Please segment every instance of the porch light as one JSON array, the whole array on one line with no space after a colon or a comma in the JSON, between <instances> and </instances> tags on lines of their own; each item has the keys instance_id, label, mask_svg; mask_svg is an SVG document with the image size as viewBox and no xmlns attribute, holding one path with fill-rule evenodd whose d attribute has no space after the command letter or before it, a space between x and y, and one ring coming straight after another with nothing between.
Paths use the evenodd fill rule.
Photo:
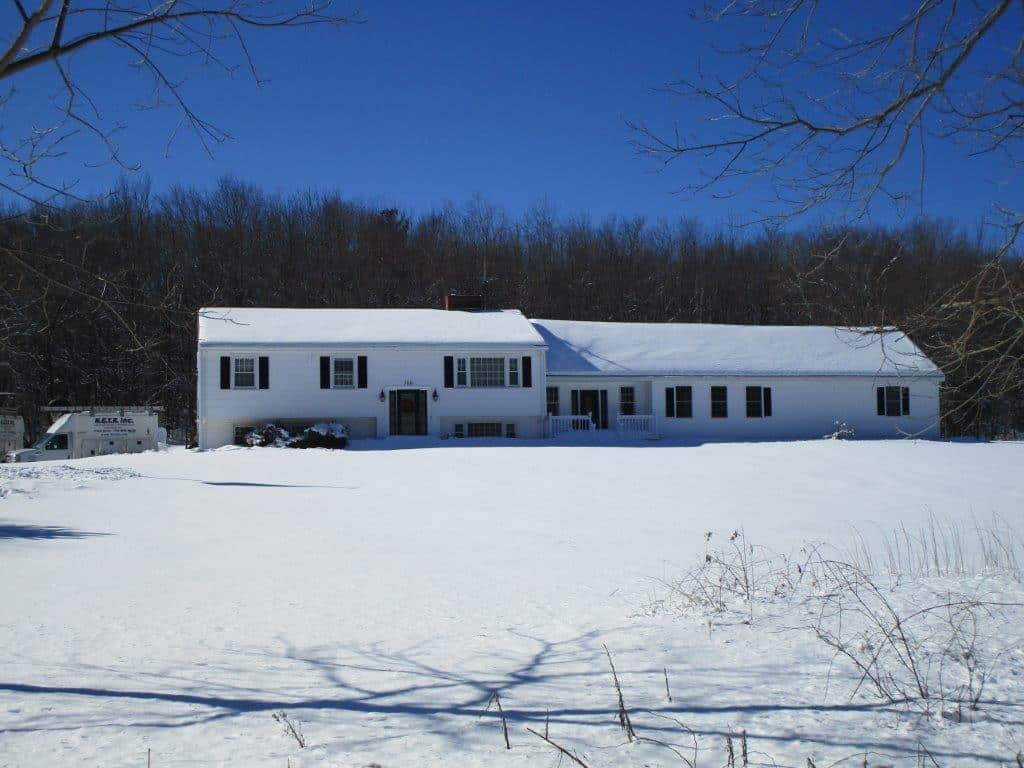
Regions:
<instances>
[{"instance_id":1,"label":"porch light","mask_svg":"<svg viewBox=\"0 0 1024 768\"><path fill-rule=\"evenodd\" d=\"M435 403L439 400L439 396L437 391L436 388L433 391L432 395L432 399Z\"/></svg>"},{"instance_id":2,"label":"porch light","mask_svg":"<svg viewBox=\"0 0 1024 768\"><path fill-rule=\"evenodd\" d=\"M381 389L379 393L379 400L382 404L385 400L385 393L383 389Z\"/></svg>"}]
</instances>

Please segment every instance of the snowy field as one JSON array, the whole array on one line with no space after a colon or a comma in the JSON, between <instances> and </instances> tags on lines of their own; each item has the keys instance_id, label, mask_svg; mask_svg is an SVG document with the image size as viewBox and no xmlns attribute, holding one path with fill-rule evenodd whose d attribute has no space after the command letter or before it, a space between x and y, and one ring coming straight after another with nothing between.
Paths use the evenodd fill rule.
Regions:
<instances>
[{"instance_id":1,"label":"snowy field","mask_svg":"<svg viewBox=\"0 0 1024 768\"><path fill-rule=\"evenodd\" d=\"M144 766L200 766L556 766L560 756L527 727L574 751L587 766L686 765L658 741L692 747L690 728L699 742L699 765L725 765L725 736L747 731L751 764L814 765L918 765L923 744L938 766L1011 765L1024 745L1024 652L1012 621L999 629L1008 646L992 670L979 712L964 723L883 703L862 691L851 699L857 676L807 629L802 607L767 609L750 624L654 610L669 582L701 561L707 530L720 542L734 529L777 552L797 552L806 541L875 547L900 524L915 530L932 519L969 527L994 515L1019 532L1024 528L1024 445L895 441L570 447L520 441L478 447L445 443L428 449L367 441L346 452L226 449L205 453L179 451L0 468L0 766ZM967 588L1011 602L1024 600L1019 581L987 574L911 584L893 600L914 602L927 589ZM621 728L604 645L612 654L639 743L628 743ZM495 690L507 715L511 750L506 750L495 705L481 716ZM281 711L302 725L304 749L271 716Z\"/></svg>"}]
</instances>

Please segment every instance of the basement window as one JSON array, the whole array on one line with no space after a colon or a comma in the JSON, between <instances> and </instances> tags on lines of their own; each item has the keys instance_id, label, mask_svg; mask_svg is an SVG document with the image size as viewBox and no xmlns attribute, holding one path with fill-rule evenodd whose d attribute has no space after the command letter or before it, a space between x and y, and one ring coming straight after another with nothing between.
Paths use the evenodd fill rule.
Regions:
<instances>
[{"instance_id":1,"label":"basement window","mask_svg":"<svg viewBox=\"0 0 1024 768\"><path fill-rule=\"evenodd\" d=\"M465 438L465 425L460 423L454 425L453 430L453 438Z\"/></svg>"},{"instance_id":2,"label":"basement window","mask_svg":"<svg viewBox=\"0 0 1024 768\"><path fill-rule=\"evenodd\" d=\"M502 433L502 424L498 422L477 422L468 424L468 437L473 438L478 438L501 437Z\"/></svg>"}]
</instances>

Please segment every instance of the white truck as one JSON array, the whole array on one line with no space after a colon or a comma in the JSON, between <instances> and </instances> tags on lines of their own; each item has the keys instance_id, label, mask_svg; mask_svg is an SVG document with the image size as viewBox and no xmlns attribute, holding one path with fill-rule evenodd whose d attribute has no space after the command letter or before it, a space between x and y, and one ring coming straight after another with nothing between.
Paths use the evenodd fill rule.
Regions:
<instances>
[{"instance_id":1,"label":"white truck","mask_svg":"<svg viewBox=\"0 0 1024 768\"><path fill-rule=\"evenodd\" d=\"M4 460L10 452L24 448L24 422L22 416L13 408L0 408L0 460Z\"/></svg>"},{"instance_id":2,"label":"white truck","mask_svg":"<svg viewBox=\"0 0 1024 768\"><path fill-rule=\"evenodd\" d=\"M10 451L7 455L8 460L14 462L29 462L80 458L119 453L136 453L157 448L158 419L155 407L98 407L64 413L58 418L31 448ZM48 408L52 413L66 409Z\"/></svg>"}]
</instances>

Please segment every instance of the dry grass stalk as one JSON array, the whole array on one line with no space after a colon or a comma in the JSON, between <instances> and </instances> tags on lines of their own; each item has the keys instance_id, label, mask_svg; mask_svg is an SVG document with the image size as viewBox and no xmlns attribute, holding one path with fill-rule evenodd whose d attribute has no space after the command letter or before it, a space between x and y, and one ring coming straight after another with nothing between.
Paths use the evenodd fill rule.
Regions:
<instances>
[{"instance_id":1,"label":"dry grass stalk","mask_svg":"<svg viewBox=\"0 0 1024 768\"><path fill-rule=\"evenodd\" d=\"M620 726L626 735L629 742L635 741L637 737L632 725L629 714L625 706L622 690L617 675L617 673L609 650L606 645L603 645L609 663L618 700L618 717Z\"/></svg>"},{"instance_id":2,"label":"dry grass stalk","mask_svg":"<svg viewBox=\"0 0 1024 768\"><path fill-rule=\"evenodd\" d=\"M563 756L582 768L590 768L575 752L560 745L552 740L546 735L541 734L531 728L527 727L526 730L530 733L536 736L556 750Z\"/></svg>"},{"instance_id":3,"label":"dry grass stalk","mask_svg":"<svg viewBox=\"0 0 1024 768\"><path fill-rule=\"evenodd\" d=\"M484 710L480 713L479 717L483 717L490 709L492 703L495 704L501 721L506 749L511 749L507 722L507 718L504 712L501 702L499 693L495 690L491 695ZM547 732L547 728L545 728L545 733Z\"/></svg>"},{"instance_id":4,"label":"dry grass stalk","mask_svg":"<svg viewBox=\"0 0 1024 768\"><path fill-rule=\"evenodd\" d=\"M274 721L280 724L284 733L294 739L300 748L305 748L307 745L304 735L302 731L300 722L291 720L285 712L281 711L272 714Z\"/></svg>"}]
</instances>

